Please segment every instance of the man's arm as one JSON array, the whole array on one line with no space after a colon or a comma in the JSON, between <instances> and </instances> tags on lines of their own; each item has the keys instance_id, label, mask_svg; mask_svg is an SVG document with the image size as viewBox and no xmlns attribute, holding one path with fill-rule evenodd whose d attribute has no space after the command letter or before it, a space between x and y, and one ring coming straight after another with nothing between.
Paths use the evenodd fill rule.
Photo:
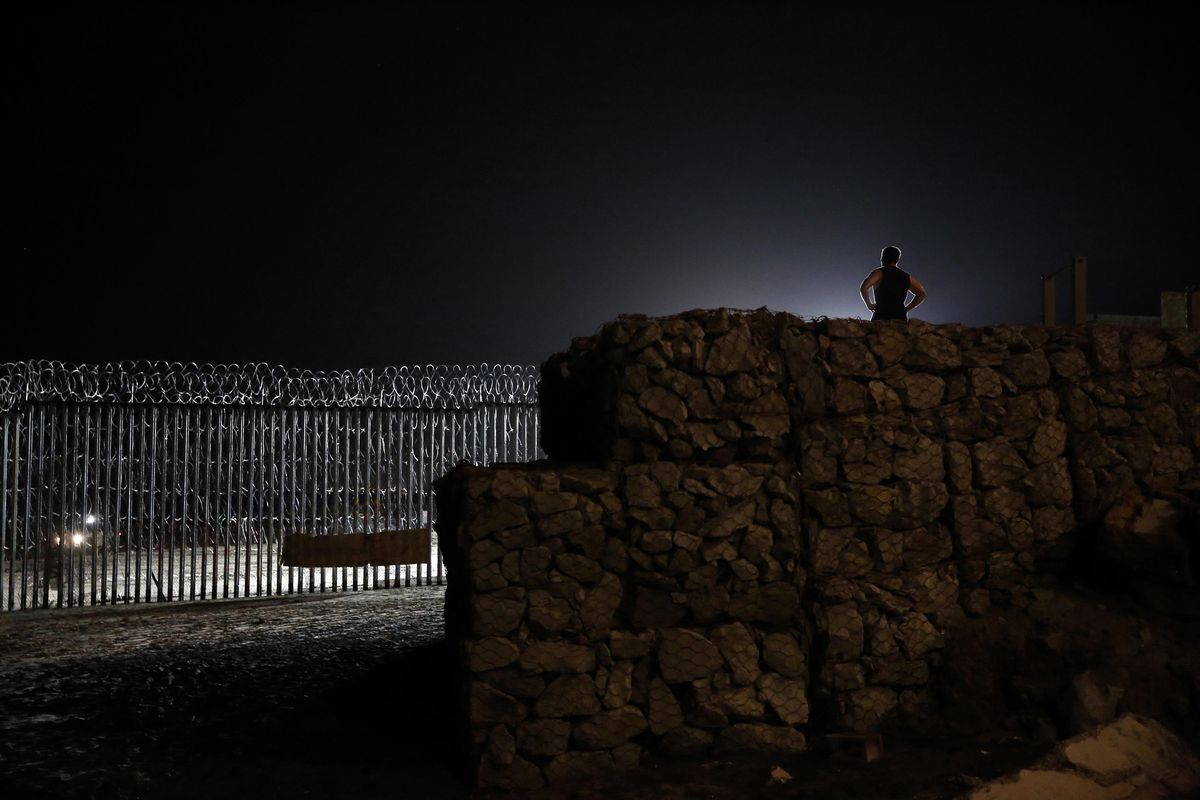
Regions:
<instances>
[{"instance_id":1,"label":"man's arm","mask_svg":"<svg viewBox=\"0 0 1200 800\"><path fill-rule=\"evenodd\" d=\"M869 310L874 311L876 308L876 303L872 301L868 294L869 290L880 282L882 275L881 269L874 269L864 280L860 286L860 293L864 303Z\"/></svg>"},{"instance_id":2,"label":"man's arm","mask_svg":"<svg viewBox=\"0 0 1200 800\"><path fill-rule=\"evenodd\" d=\"M914 296L913 300L905 306L905 311L910 312L922 303L927 297L927 292L921 283L914 277L910 276L910 290Z\"/></svg>"}]
</instances>

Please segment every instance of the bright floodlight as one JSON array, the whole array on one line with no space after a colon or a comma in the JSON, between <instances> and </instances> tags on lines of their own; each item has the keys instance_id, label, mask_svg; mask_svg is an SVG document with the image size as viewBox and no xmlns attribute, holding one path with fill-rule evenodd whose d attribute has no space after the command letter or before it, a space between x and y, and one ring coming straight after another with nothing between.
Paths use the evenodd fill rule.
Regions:
<instances>
[{"instance_id":1,"label":"bright floodlight","mask_svg":"<svg viewBox=\"0 0 1200 800\"><path fill-rule=\"evenodd\" d=\"M72 537L72 541L74 545L78 546L82 544L84 540L84 536L79 533L75 533Z\"/></svg>"},{"instance_id":2,"label":"bright floodlight","mask_svg":"<svg viewBox=\"0 0 1200 800\"><path fill-rule=\"evenodd\" d=\"M88 514L85 519L85 524L92 524L96 521L94 515Z\"/></svg>"}]
</instances>

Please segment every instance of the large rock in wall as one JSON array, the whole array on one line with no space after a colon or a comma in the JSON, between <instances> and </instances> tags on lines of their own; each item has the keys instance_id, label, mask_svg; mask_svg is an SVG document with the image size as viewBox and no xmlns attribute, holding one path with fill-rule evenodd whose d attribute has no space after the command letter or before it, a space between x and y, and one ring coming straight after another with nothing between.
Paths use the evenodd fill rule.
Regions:
<instances>
[{"instance_id":1,"label":"large rock in wall","mask_svg":"<svg viewBox=\"0 0 1200 800\"><path fill-rule=\"evenodd\" d=\"M1181 515L1195 514L1200 494L1200 333L1184 331L995 327L800 319L789 314L716 310L659 319L623 317L545 363L541 395L544 445L552 463L491 469L459 468L439 487L441 532L451 574L446 621L469 678L464 693L482 785L522 787L636 763L643 746L677 754L804 748L805 730L870 729L895 719L919 719L931 706L930 680L951 625L999 605L1018 613L1072 551L1081 530L1097 530L1109 556L1160 580L1166 564L1188 581L1188 545L1179 534Z\"/></svg>"}]
</instances>

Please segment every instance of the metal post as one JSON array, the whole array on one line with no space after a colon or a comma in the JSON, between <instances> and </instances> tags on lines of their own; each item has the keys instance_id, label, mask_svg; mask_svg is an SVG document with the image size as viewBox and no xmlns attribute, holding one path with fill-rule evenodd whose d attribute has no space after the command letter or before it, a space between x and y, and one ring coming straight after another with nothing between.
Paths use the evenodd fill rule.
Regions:
<instances>
[{"instance_id":1,"label":"metal post","mask_svg":"<svg viewBox=\"0 0 1200 800\"><path fill-rule=\"evenodd\" d=\"M11 610L11 599L6 607L4 600L4 590L7 584L10 597L12 590L11 586L13 565L16 555L15 541L10 555L9 551L7 519L8 506L9 478L8 464L10 416L7 412L0 412L3 419L3 435L0 453L0 610ZM9 576L6 584L4 572L5 554L8 554Z\"/></svg>"},{"instance_id":2,"label":"metal post","mask_svg":"<svg viewBox=\"0 0 1200 800\"><path fill-rule=\"evenodd\" d=\"M1056 324L1055 305L1056 296L1054 275L1050 273L1042 274L1042 324L1045 326L1052 326Z\"/></svg>"},{"instance_id":3,"label":"metal post","mask_svg":"<svg viewBox=\"0 0 1200 800\"><path fill-rule=\"evenodd\" d=\"M1073 271L1073 291L1072 304L1074 325L1083 325L1087 322L1086 296L1087 274L1087 257L1078 256L1074 258Z\"/></svg>"}]
</instances>

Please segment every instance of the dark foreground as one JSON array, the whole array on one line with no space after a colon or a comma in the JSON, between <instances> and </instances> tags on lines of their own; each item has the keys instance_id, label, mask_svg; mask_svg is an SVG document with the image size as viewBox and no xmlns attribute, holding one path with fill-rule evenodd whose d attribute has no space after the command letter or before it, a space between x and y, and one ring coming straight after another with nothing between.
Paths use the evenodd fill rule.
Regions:
<instances>
[{"instance_id":1,"label":"dark foreground","mask_svg":"<svg viewBox=\"0 0 1200 800\"><path fill-rule=\"evenodd\" d=\"M104 798L318 797L336 798L492 796L472 790L457 764L449 714L454 681L445 666L441 589L426 587L331 597L0 616L0 781L3 797ZM1033 761L1050 746L1026 740L978 741L949 736L939 741L885 740L884 758L868 766L855 753L811 753L795 759L704 763L660 762L608 782L543 790L533 796L547 798L923 798L930 800L957 796L975 783ZM771 772L778 765L792 780L773 783Z\"/></svg>"}]
</instances>

